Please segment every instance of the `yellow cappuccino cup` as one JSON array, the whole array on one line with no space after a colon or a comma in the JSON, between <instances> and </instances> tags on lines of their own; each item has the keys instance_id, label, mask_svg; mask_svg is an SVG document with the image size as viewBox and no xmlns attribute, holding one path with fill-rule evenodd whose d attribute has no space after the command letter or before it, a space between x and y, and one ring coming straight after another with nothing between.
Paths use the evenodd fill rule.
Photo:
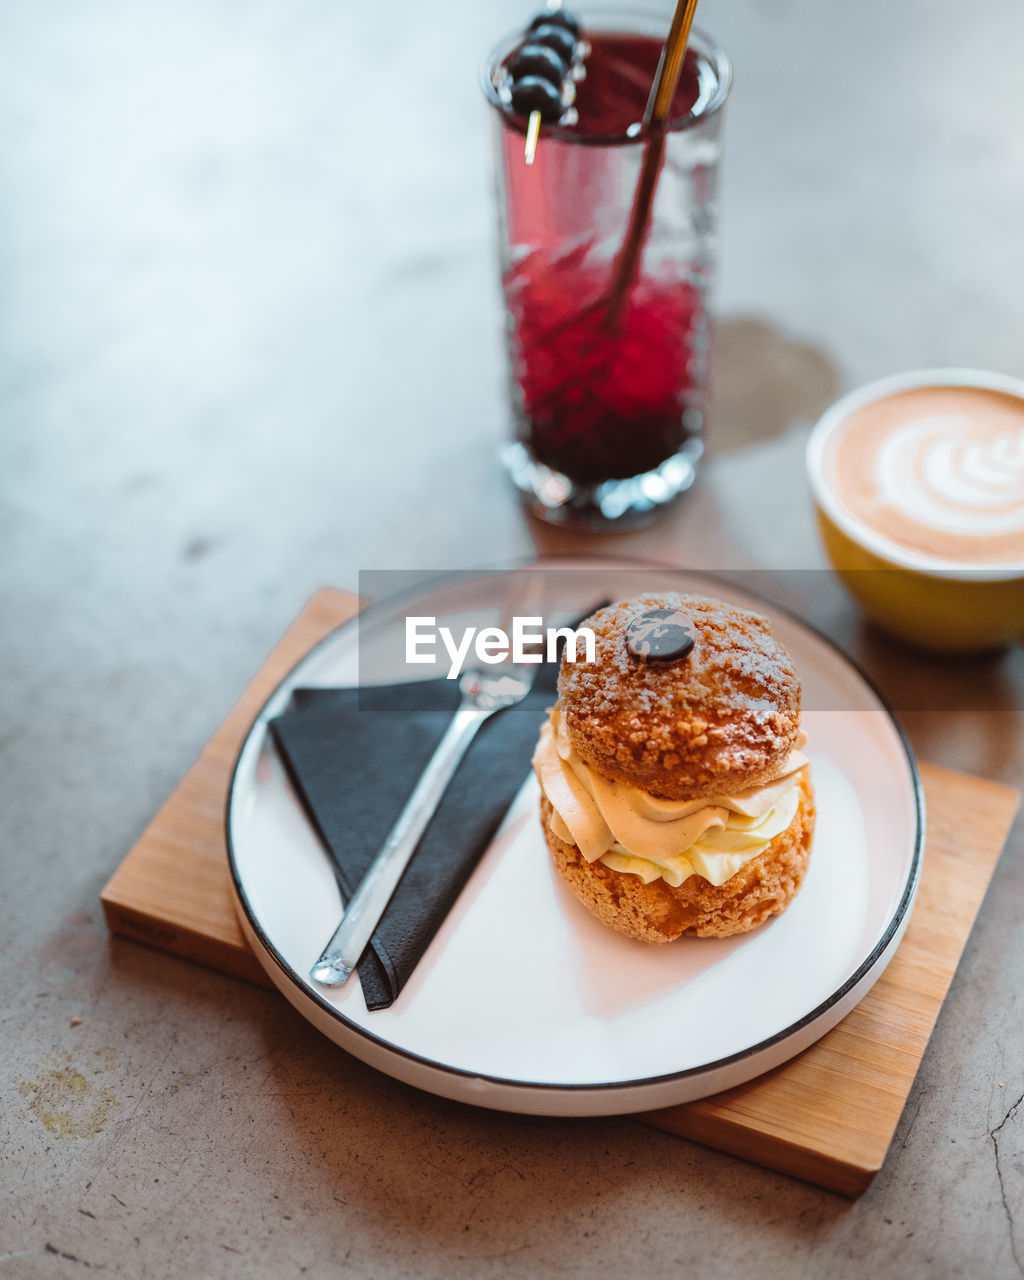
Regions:
<instances>
[{"instance_id":1,"label":"yellow cappuccino cup","mask_svg":"<svg viewBox=\"0 0 1024 1280\"><path fill-rule=\"evenodd\" d=\"M875 623L895 636L921 648L948 653L981 651L1024 637L1024 380L967 369L940 369L896 375L856 390L836 402L817 423L807 445L807 471L826 554L851 594Z\"/></svg>"}]
</instances>

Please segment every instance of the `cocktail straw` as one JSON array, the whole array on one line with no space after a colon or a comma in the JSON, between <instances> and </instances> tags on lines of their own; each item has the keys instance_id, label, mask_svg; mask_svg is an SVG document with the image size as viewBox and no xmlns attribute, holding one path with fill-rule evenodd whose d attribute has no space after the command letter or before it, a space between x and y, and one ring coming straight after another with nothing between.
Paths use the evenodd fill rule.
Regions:
<instances>
[{"instance_id":1,"label":"cocktail straw","mask_svg":"<svg viewBox=\"0 0 1024 1280\"><path fill-rule=\"evenodd\" d=\"M634 198L628 230L616 263L605 322L606 328L611 329L616 325L635 274L646 235L664 154L666 121L677 89L698 0L678 0L671 26L653 83L644 118L648 142Z\"/></svg>"}]
</instances>

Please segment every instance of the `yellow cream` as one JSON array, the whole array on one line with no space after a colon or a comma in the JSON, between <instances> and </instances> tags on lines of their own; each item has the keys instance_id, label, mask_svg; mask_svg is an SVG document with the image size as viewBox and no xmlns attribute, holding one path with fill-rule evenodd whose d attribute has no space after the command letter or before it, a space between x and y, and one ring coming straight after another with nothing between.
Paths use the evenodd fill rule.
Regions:
<instances>
[{"instance_id":1,"label":"yellow cream","mask_svg":"<svg viewBox=\"0 0 1024 1280\"><path fill-rule=\"evenodd\" d=\"M803 733L775 779L761 787L749 788L731 795L686 801L664 799L594 773L573 751L556 702L543 729L532 761L538 780L553 809L552 830L559 838L576 845L588 861L600 860L617 871L639 875L646 884L660 877L675 888L692 875L700 875L717 887L758 854L791 823L799 803L799 778L808 761L801 749L807 741Z\"/></svg>"}]
</instances>

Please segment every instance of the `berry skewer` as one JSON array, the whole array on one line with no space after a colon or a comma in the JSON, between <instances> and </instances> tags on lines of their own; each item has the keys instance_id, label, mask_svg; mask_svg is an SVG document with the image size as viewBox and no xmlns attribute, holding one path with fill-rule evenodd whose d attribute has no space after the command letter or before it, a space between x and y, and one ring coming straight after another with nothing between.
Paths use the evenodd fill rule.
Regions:
<instances>
[{"instance_id":1,"label":"berry skewer","mask_svg":"<svg viewBox=\"0 0 1024 1280\"><path fill-rule=\"evenodd\" d=\"M524 42L510 57L506 67L507 81L505 87L508 102L517 114L529 117L524 154L528 166L534 162L542 123L575 124L576 116L572 104L575 98L575 81L583 75L582 60L588 47L580 40L580 26L574 16L562 8L559 1L536 16L527 29Z\"/></svg>"}]
</instances>

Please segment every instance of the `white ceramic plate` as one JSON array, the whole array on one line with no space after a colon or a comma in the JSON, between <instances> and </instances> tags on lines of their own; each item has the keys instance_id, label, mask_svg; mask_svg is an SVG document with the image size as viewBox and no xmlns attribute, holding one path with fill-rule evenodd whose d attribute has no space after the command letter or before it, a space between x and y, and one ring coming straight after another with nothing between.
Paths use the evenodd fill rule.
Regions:
<instances>
[{"instance_id":1,"label":"white ceramic plate","mask_svg":"<svg viewBox=\"0 0 1024 1280\"><path fill-rule=\"evenodd\" d=\"M536 782L529 776L492 843L399 999L387 1011L367 1012L356 977L339 991L314 984L307 975L342 910L331 867L291 788L265 727L298 686L338 686L403 678L399 649L406 614L430 614L442 622L498 620L510 575L461 575L438 581L430 591L387 600L329 636L281 683L252 728L240 754L229 797L227 829L236 904L245 934L270 977L296 1008L339 1046L394 1077L449 1098L515 1112L566 1115L621 1114L689 1101L742 1083L796 1055L835 1025L878 980L903 934L917 888L924 842L920 781L906 740L872 686L837 648L795 618L705 576L655 568L580 568L563 564L545 568L546 617L558 606L566 620L603 598L671 588L719 595L766 612L801 675L818 821L809 870L801 892L783 916L742 937L723 940L683 939L659 948L628 939L602 926L576 901L553 870L538 824Z\"/></svg>"}]
</instances>

